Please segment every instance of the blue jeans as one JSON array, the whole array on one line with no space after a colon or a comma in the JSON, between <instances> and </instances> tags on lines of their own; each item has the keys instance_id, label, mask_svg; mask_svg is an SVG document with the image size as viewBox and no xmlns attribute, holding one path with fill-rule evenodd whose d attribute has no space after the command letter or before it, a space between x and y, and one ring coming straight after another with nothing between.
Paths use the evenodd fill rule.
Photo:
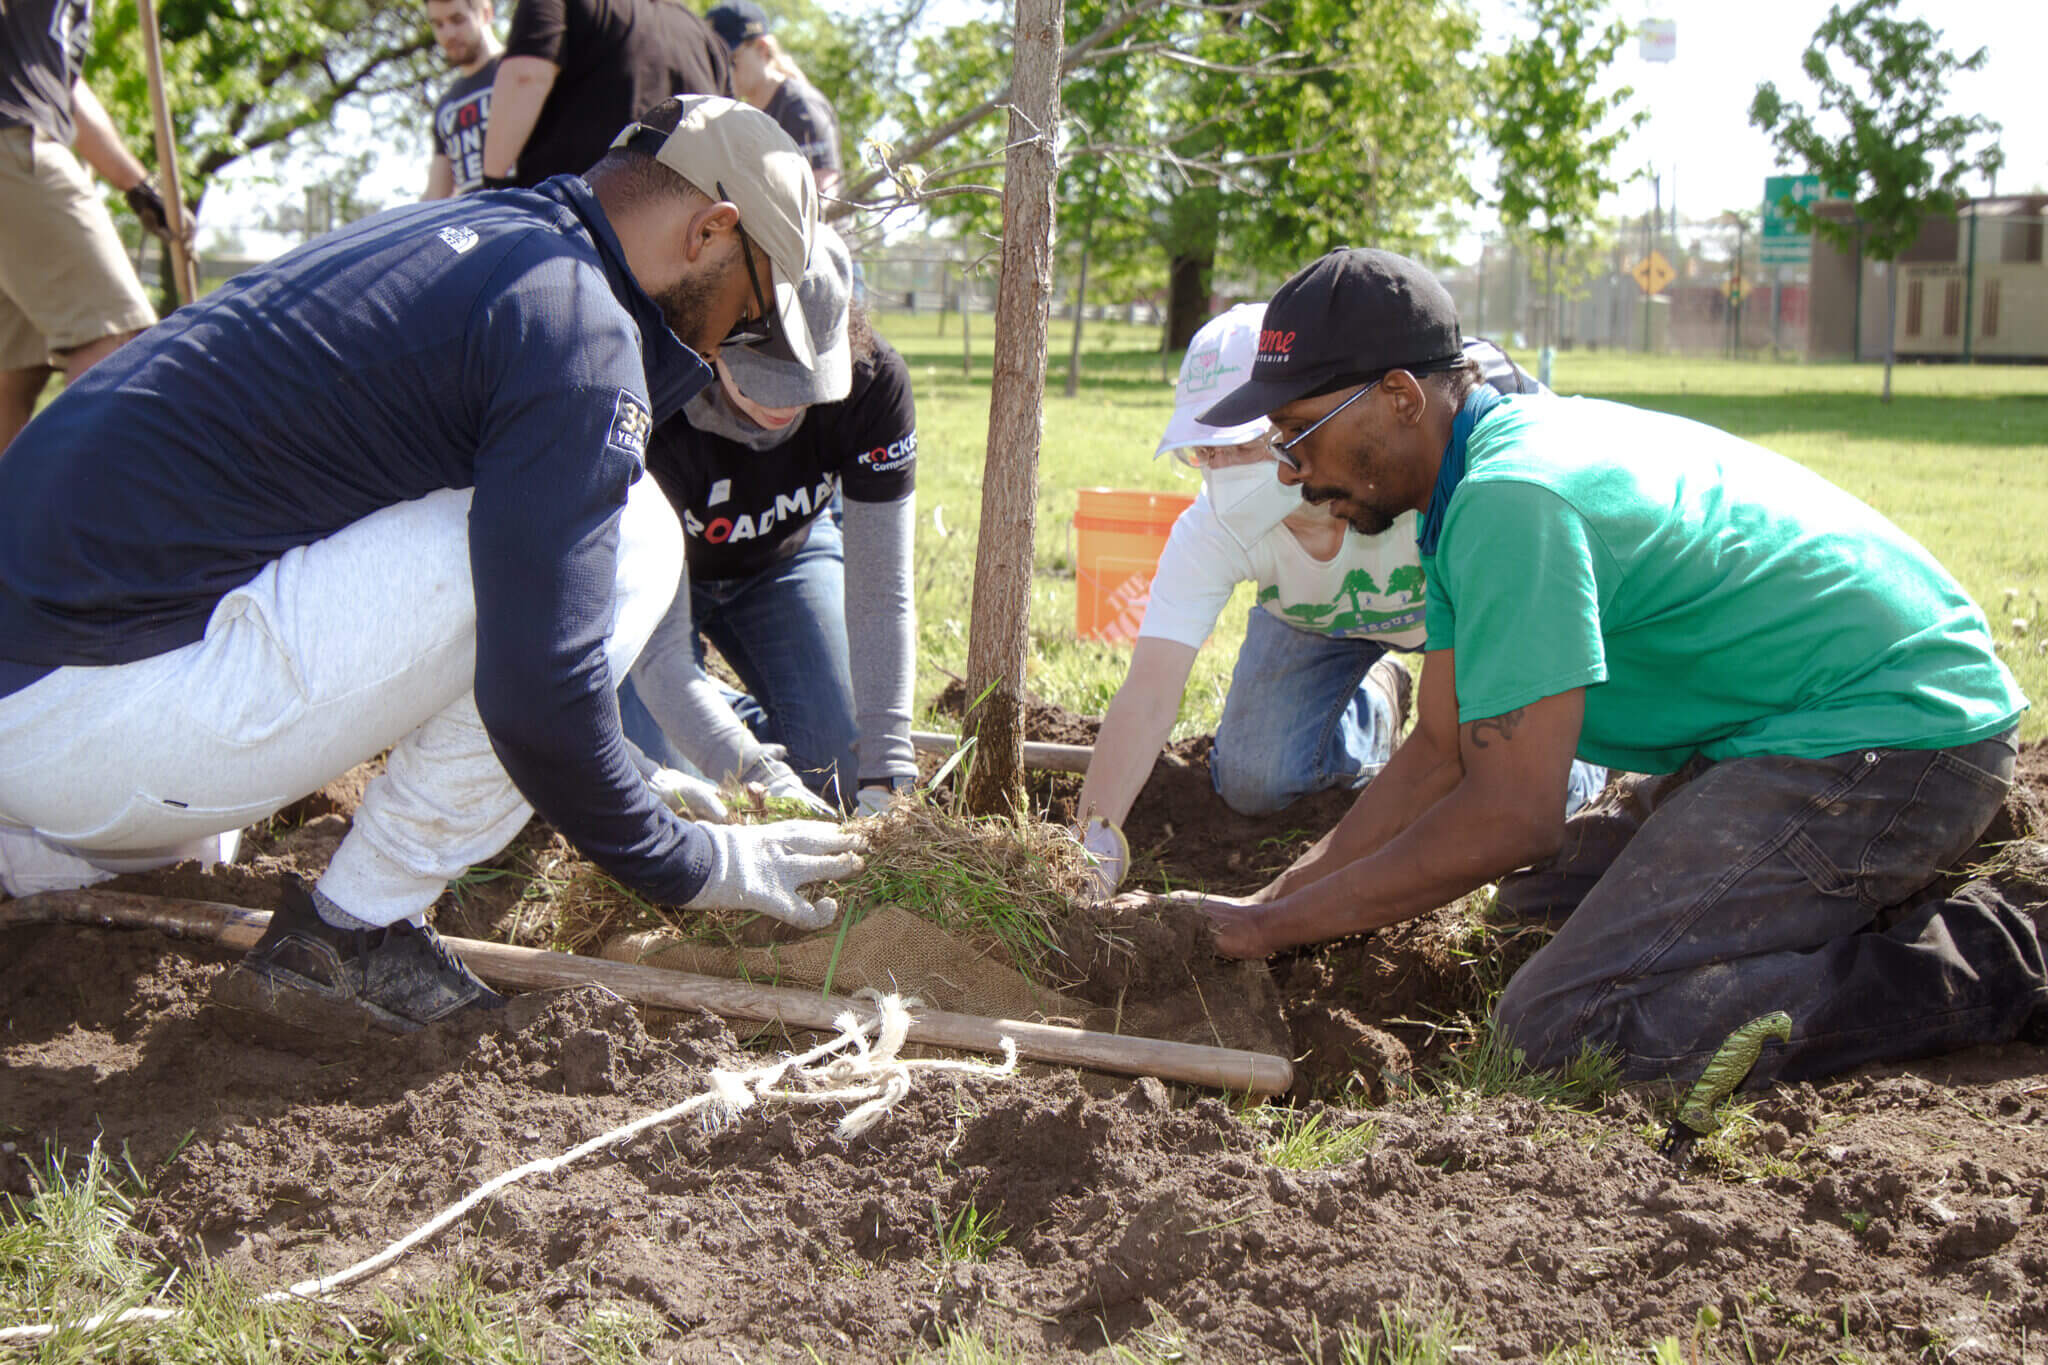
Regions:
<instances>
[{"instance_id":1,"label":"blue jeans","mask_svg":"<svg viewBox=\"0 0 2048 1365\"><path fill-rule=\"evenodd\" d=\"M1710 763L1697 759L1674 774L1625 777L1567 825L1565 847L1550 863L1502 880L1497 905L1503 913L1563 927L1510 981L1496 1008L1497 1026L1539 1066L1558 1066L1589 1042L1617 1051L1628 1080L1696 1076L1729 1032L1752 1018L1782 1009L1794 1019L1790 1044L1767 1043L1750 1084L1823 1076L1868 1062L1909 1058L2015 1037L2035 1009L2048 1008L2048 966L2026 907L1992 875L1950 891L1926 889L1970 851L2001 805L2014 767L2013 733L1949 750L1868 750L1815 759L1763 756Z\"/></svg>"},{"instance_id":2,"label":"blue jeans","mask_svg":"<svg viewBox=\"0 0 2048 1365\"><path fill-rule=\"evenodd\" d=\"M843 535L836 520L829 512L814 519L807 543L795 555L748 579L689 580L697 662L703 667L706 641L714 645L748 690L743 693L721 686L720 691L749 731L763 743L781 745L806 784L828 800L850 799L857 774L854 749L858 734L845 620ZM650 757L669 766L695 772L667 741L628 681L620 687L621 716L626 735Z\"/></svg>"},{"instance_id":3,"label":"blue jeans","mask_svg":"<svg viewBox=\"0 0 2048 1365\"><path fill-rule=\"evenodd\" d=\"M1331 637L1297 630L1256 605L1252 609L1210 758L1213 785L1226 804L1243 815L1272 813L1309 794L1337 787L1361 788L1388 762L1398 737L1398 720L1382 693L1364 685L1367 672L1388 652L1385 645L1369 640ZM1571 771L1567 816L1578 810L1606 784L1606 769L1577 761Z\"/></svg>"}]
</instances>

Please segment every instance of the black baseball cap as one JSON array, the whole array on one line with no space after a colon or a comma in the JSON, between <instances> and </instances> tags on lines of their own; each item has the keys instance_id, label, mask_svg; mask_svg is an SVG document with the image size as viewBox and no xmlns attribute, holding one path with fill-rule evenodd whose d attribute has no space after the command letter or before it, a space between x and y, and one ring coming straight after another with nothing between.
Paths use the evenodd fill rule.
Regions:
<instances>
[{"instance_id":1,"label":"black baseball cap","mask_svg":"<svg viewBox=\"0 0 2048 1365\"><path fill-rule=\"evenodd\" d=\"M1430 270L1410 258L1378 248L1342 248L1327 254L1288 280L1267 303L1250 378L1199 415L1202 422L1219 427L1237 426L1266 415L1295 400L1367 380L1396 368L1424 374L1452 367L1463 357L1461 336L1454 300Z\"/></svg>"},{"instance_id":2,"label":"black baseball cap","mask_svg":"<svg viewBox=\"0 0 2048 1365\"><path fill-rule=\"evenodd\" d=\"M707 12L706 19L730 49L736 49L747 41L766 35L772 30L768 14L751 0L728 0Z\"/></svg>"}]
</instances>

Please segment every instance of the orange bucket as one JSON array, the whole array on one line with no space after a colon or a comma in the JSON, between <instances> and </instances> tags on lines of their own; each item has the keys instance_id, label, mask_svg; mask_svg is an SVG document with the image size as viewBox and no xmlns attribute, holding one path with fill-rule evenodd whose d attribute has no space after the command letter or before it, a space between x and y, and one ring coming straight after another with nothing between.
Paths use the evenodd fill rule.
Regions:
<instances>
[{"instance_id":1,"label":"orange bucket","mask_svg":"<svg viewBox=\"0 0 2048 1365\"><path fill-rule=\"evenodd\" d=\"M1077 585L1077 633L1084 639L1127 641L1136 638L1149 598L1150 585L1175 520L1195 499L1187 494L1096 488L1080 490L1075 518Z\"/></svg>"}]
</instances>

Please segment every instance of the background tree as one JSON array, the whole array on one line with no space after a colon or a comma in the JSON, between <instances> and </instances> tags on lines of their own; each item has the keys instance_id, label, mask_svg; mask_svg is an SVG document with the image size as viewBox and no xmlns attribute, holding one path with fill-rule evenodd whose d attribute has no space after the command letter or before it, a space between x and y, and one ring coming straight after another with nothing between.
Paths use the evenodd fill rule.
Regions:
<instances>
[{"instance_id":1,"label":"background tree","mask_svg":"<svg viewBox=\"0 0 2048 1365\"><path fill-rule=\"evenodd\" d=\"M300 139L310 142L329 136L337 109L353 104L394 125L431 106L431 96L449 73L433 45L420 0L162 0L159 11L188 209L196 213L209 186L227 167L252 155ZM98 8L88 80L146 163L155 160L149 141L150 116L136 7L112 4Z\"/></svg>"},{"instance_id":2,"label":"background tree","mask_svg":"<svg viewBox=\"0 0 2048 1365\"><path fill-rule=\"evenodd\" d=\"M2001 128L1987 118L1943 113L1949 80L1956 72L1980 70L1987 59L1987 48L1962 58L1940 46L1942 33L1923 20L1895 18L1896 0L1864 0L1851 6L1832 6L1802 59L1802 69L1819 89L1815 113L1783 98L1772 82L1759 84L1750 109L1750 121L1773 137L1780 167L1802 164L1825 184L1856 201L1853 223L1827 217L1789 199L1780 205L1802 231L1815 232L1843 250L1860 240L1862 252L1887 263L1888 319L1882 401L1889 403L1895 350L1898 257L1915 242L1924 218L1957 212L1963 176L1974 171L1993 178L2005 159L1997 144L1971 146Z\"/></svg>"},{"instance_id":3,"label":"background tree","mask_svg":"<svg viewBox=\"0 0 2048 1365\"><path fill-rule=\"evenodd\" d=\"M1622 113L1634 91L1626 85L1601 93L1609 69L1631 31L1620 19L1601 25L1606 0L1532 0L1524 11L1535 31L1516 39L1490 65L1486 105L1487 134L1499 158L1498 201L1501 220L1512 236L1523 236L1542 245L1545 295L1539 357L1540 378L1548 382L1558 300L1558 256L1593 225L1602 197L1620 186L1608 171L1619 148L1647 112Z\"/></svg>"},{"instance_id":4,"label":"background tree","mask_svg":"<svg viewBox=\"0 0 2048 1365\"><path fill-rule=\"evenodd\" d=\"M1114 257L1133 287L1165 266L1168 322L1164 348L1178 350L1208 316L1219 252L1232 286L1255 294L1260 277L1284 275L1328 248L1363 239L1414 251L1444 240L1444 210L1474 198L1462 165L1476 129L1478 23L1457 0L1402 5L1391 0L1079 0L1068 10L1062 66L1065 119L1060 198L1075 273L1084 246L1093 271ZM903 94L895 120L905 130L877 168L855 184L855 199L889 189L889 167L926 166L912 178L920 205L964 234L993 233L992 208L966 192L997 184L1002 132L995 115L1007 97L1007 31L993 19L973 19L919 41L915 67L937 75ZM1103 232L1126 234L1120 250L1103 251ZM1134 225L1144 225L1152 251L1128 237Z\"/></svg>"}]
</instances>

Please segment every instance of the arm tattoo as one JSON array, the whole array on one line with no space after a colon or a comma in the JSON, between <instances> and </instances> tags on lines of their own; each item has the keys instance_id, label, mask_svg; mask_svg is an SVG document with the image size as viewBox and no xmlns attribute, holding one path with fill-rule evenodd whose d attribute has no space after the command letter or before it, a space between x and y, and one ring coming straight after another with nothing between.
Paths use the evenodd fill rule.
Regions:
<instances>
[{"instance_id":1,"label":"arm tattoo","mask_svg":"<svg viewBox=\"0 0 2048 1365\"><path fill-rule=\"evenodd\" d=\"M1496 734L1502 742L1509 741L1525 717L1527 708L1521 707L1492 718L1487 718L1471 723L1468 733L1474 748L1490 748L1490 742L1486 737L1489 732Z\"/></svg>"}]
</instances>

